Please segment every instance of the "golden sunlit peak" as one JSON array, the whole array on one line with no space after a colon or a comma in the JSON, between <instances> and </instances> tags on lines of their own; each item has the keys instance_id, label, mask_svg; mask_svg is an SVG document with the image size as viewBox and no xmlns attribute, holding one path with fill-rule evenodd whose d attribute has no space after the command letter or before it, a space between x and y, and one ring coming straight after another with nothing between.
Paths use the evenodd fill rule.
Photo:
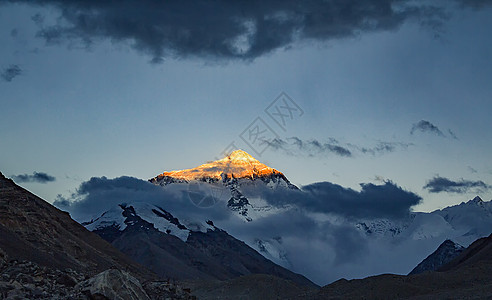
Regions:
<instances>
[{"instance_id":1,"label":"golden sunlit peak","mask_svg":"<svg viewBox=\"0 0 492 300\"><path fill-rule=\"evenodd\" d=\"M201 165L195 168L175 171L165 172L155 178L157 180L164 177L171 177L177 179L189 181L192 180L200 180L205 178L222 179L224 176L228 178L248 178L263 177L273 175L284 175L280 172L267 166L259 161L243 150L236 150L222 159Z\"/></svg>"},{"instance_id":2,"label":"golden sunlit peak","mask_svg":"<svg viewBox=\"0 0 492 300\"><path fill-rule=\"evenodd\" d=\"M249 162L259 162L256 159L246 152L242 150L235 150L224 159L231 161L232 162L236 161Z\"/></svg>"}]
</instances>

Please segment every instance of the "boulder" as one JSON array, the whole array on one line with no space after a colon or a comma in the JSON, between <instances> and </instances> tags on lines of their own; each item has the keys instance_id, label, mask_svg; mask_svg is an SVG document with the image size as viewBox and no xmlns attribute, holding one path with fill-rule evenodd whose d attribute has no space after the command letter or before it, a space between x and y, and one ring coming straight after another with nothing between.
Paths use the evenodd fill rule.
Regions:
<instances>
[{"instance_id":1,"label":"boulder","mask_svg":"<svg viewBox=\"0 0 492 300\"><path fill-rule=\"evenodd\" d=\"M78 284L74 287L93 299L103 299L126 300L133 300L150 299L137 279L126 272L115 269L109 269L94 276Z\"/></svg>"}]
</instances>

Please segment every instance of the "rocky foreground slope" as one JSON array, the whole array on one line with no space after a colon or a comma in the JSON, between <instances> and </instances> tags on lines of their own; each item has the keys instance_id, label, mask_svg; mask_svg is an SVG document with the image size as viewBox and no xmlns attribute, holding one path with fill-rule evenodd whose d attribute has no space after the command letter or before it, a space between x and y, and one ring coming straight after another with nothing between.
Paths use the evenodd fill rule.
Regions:
<instances>
[{"instance_id":1,"label":"rocky foreground slope","mask_svg":"<svg viewBox=\"0 0 492 300\"><path fill-rule=\"evenodd\" d=\"M42 266L60 269L68 268L94 275L111 267L130 271L137 276L144 279L152 278L153 274L131 260L95 234L88 231L83 226L71 219L68 213L59 210L47 202L15 184L0 173L0 248L7 254L10 259L31 261Z\"/></svg>"},{"instance_id":2,"label":"rocky foreground slope","mask_svg":"<svg viewBox=\"0 0 492 300\"><path fill-rule=\"evenodd\" d=\"M15 184L0 173L0 299L193 299L188 291L170 282L160 281L154 273L134 262L98 236L71 219L68 214L59 210L43 200Z\"/></svg>"},{"instance_id":3,"label":"rocky foreground slope","mask_svg":"<svg viewBox=\"0 0 492 300\"><path fill-rule=\"evenodd\" d=\"M116 269L109 269L91 277L86 273L73 270L69 268L62 270L39 265L30 261L24 261L10 260L4 253L0 253L0 299L137 299L141 300L160 299L194 299L189 290L183 288L179 285L172 282L147 281L143 284L129 273Z\"/></svg>"}]
</instances>

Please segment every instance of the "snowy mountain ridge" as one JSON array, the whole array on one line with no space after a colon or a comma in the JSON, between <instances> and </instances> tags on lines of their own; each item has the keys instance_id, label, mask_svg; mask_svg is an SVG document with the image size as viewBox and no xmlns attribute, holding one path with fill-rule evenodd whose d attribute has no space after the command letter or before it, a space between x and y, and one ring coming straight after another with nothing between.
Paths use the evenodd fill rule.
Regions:
<instances>
[{"instance_id":1,"label":"snowy mountain ridge","mask_svg":"<svg viewBox=\"0 0 492 300\"><path fill-rule=\"evenodd\" d=\"M477 238L490 235L492 228L492 201L484 201L478 196L473 199L458 205L451 206L428 213L420 212L411 213L406 219L400 220L379 219L367 220L363 220L355 225L360 231L367 235L377 238L390 238L421 240L445 236L454 240L463 245L468 245Z\"/></svg>"}]
</instances>

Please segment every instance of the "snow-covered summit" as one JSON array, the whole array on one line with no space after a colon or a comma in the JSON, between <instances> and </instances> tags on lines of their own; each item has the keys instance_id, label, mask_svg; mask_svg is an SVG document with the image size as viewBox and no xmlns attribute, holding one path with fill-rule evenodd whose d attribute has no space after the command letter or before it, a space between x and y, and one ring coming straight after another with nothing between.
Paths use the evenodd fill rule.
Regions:
<instances>
[{"instance_id":1,"label":"snow-covered summit","mask_svg":"<svg viewBox=\"0 0 492 300\"><path fill-rule=\"evenodd\" d=\"M287 179L283 173L262 163L244 151L240 150L236 150L229 155L222 159L203 164L195 168L165 172L149 180L152 183L166 188L170 185L175 184L188 184L188 192L192 197L196 196L195 189L199 189L208 193L208 201L203 201L207 196L200 195L196 202L197 206L223 201L238 216L247 222L269 215L280 210L271 206L263 199L257 195L257 187L272 189L299 189Z\"/></svg>"},{"instance_id":2,"label":"snow-covered summit","mask_svg":"<svg viewBox=\"0 0 492 300\"><path fill-rule=\"evenodd\" d=\"M283 178L287 183L288 181L281 172L266 165L260 162L243 150L236 150L224 158L212 162L206 163L194 168L164 172L149 180L153 183L162 185L168 183L166 179L173 179L177 181L187 182L195 180L204 181L220 181L229 178L249 178L253 180L257 178L274 176Z\"/></svg>"}]
</instances>

